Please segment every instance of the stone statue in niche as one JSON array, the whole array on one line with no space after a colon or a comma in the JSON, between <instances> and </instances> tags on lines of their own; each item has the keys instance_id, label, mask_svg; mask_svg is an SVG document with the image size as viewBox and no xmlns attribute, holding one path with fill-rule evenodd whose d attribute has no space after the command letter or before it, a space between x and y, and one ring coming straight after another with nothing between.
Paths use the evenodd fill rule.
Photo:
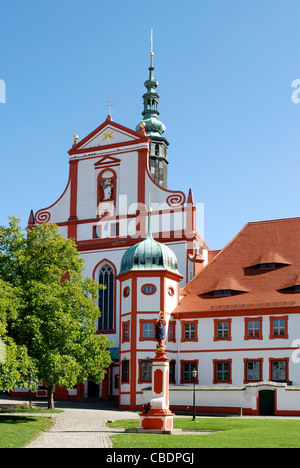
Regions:
<instances>
[{"instance_id":1,"label":"stone statue in niche","mask_svg":"<svg viewBox=\"0 0 300 468\"><path fill-rule=\"evenodd\" d=\"M110 200L112 197L113 182L112 181L110 178L105 178L100 184L102 189L104 193L104 197L103 200Z\"/></svg>"},{"instance_id":2,"label":"stone statue in niche","mask_svg":"<svg viewBox=\"0 0 300 468\"><path fill-rule=\"evenodd\" d=\"M164 352L166 348L166 322L163 311L159 313L159 318L155 324L155 339L157 342L157 351L161 351Z\"/></svg>"}]
</instances>

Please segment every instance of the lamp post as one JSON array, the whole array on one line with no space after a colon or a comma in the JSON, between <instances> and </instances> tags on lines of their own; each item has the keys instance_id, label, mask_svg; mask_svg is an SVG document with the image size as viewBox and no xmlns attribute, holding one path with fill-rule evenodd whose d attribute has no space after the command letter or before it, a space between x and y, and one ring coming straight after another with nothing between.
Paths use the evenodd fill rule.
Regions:
<instances>
[{"instance_id":1,"label":"lamp post","mask_svg":"<svg viewBox=\"0 0 300 468\"><path fill-rule=\"evenodd\" d=\"M192 370L192 375L194 383L193 394L193 417L192 421L195 421L196 419L196 410L195 393L195 387L197 374L197 370L195 369Z\"/></svg>"}]
</instances>

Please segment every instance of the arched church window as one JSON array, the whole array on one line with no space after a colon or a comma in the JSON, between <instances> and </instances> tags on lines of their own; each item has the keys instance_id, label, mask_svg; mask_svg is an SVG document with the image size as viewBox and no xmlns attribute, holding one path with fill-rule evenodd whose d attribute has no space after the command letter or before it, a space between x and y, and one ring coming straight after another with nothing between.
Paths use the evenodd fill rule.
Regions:
<instances>
[{"instance_id":1,"label":"arched church window","mask_svg":"<svg viewBox=\"0 0 300 468\"><path fill-rule=\"evenodd\" d=\"M114 330L114 271L111 265L105 262L100 268L99 273L99 284L107 287L99 290L99 300L98 304L101 312L101 315L98 320L98 330L104 331L105 330Z\"/></svg>"}]
</instances>

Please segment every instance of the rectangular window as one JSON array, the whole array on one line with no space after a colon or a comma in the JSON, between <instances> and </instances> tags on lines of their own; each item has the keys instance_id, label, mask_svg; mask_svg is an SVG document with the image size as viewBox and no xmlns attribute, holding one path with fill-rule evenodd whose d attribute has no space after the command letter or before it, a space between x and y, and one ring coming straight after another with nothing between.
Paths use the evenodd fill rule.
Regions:
<instances>
[{"instance_id":1,"label":"rectangular window","mask_svg":"<svg viewBox=\"0 0 300 468\"><path fill-rule=\"evenodd\" d=\"M190 382L194 382L193 371L193 370L197 370L197 367L196 362L183 362L182 365L182 382L186 382L184 383Z\"/></svg>"},{"instance_id":2,"label":"rectangular window","mask_svg":"<svg viewBox=\"0 0 300 468\"><path fill-rule=\"evenodd\" d=\"M285 334L285 320L274 320L273 323L273 336L284 336Z\"/></svg>"},{"instance_id":3,"label":"rectangular window","mask_svg":"<svg viewBox=\"0 0 300 468\"><path fill-rule=\"evenodd\" d=\"M287 375L287 360L272 360L271 363L271 380L274 381L281 382L285 382L288 380Z\"/></svg>"},{"instance_id":4,"label":"rectangular window","mask_svg":"<svg viewBox=\"0 0 300 468\"><path fill-rule=\"evenodd\" d=\"M181 342L192 341L197 342L198 338L198 322L197 320L193 321L186 321L182 320L181 323Z\"/></svg>"},{"instance_id":5,"label":"rectangular window","mask_svg":"<svg viewBox=\"0 0 300 468\"><path fill-rule=\"evenodd\" d=\"M188 323L184 324L184 339L187 340L194 340L195 338L195 324L193 323Z\"/></svg>"},{"instance_id":6,"label":"rectangular window","mask_svg":"<svg viewBox=\"0 0 300 468\"><path fill-rule=\"evenodd\" d=\"M270 339L276 339L280 338L284 339L288 339L288 316L282 316L278 317L270 317Z\"/></svg>"},{"instance_id":7,"label":"rectangular window","mask_svg":"<svg viewBox=\"0 0 300 468\"><path fill-rule=\"evenodd\" d=\"M124 359L122 362L122 376L121 374L122 379L122 383L126 383L129 382L129 361Z\"/></svg>"},{"instance_id":8,"label":"rectangular window","mask_svg":"<svg viewBox=\"0 0 300 468\"><path fill-rule=\"evenodd\" d=\"M116 390L119 389L119 374L118 374L116 375L115 376L114 383L114 387Z\"/></svg>"},{"instance_id":9,"label":"rectangular window","mask_svg":"<svg viewBox=\"0 0 300 468\"><path fill-rule=\"evenodd\" d=\"M175 374L176 362L175 360L171 360L169 364L169 383L175 383Z\"/></svg>"},{"instance_id":10,"label":"rectangular window","mask_svg":"<svg viewBox=\"0 0 300 468\"><path fill-rule=\"evenodd\" d=\"M259 318L245 318L245 340L257 339L261 340L262 338L262 317L257 317Z\"/></svg>"},{"instance_id":11,"label":"rectangular window","mask_svg":"<svg viewBox=\"0 0 300 468\"><path fill-rule=\"evenodd\" d=\"M168 330L168 341L172 342L176 342L175 327L175 322L171 322L170 320Z\"/></svg>"},{"instance_id":12,"label":"rectangular window","mask_svg":"<svg viewBox=\"0 0 300 468\"><path fill-rule=\"evenodd\" d=\"M221 320L219 319L215 319L214 322L214 341L223 340L231 341L231 323L232 319L225 319Z\"/></svg>"},{"instance_id":13,"label":"rectangular window","mask_svg":"<svg viewBox=\"0 0 300 468\"><path fill-rule=\"evenodd\" d=\"M97 225L93 226L93 238L101 238L101 227L100 225Z\"/></svg>"},{"instance_id":14,"label":"rectangular window","mask_svg":"<svg viewBox=\"0 0 300 468\"><path fill-rule=\"evenodd\" d=\"M222 339L223 338L227 338L228 336L229 327L228 322L219 322L217 326L217 337Z\"/></svg>"},{"instance_id":15,"label":"rectangular window","mask_svg":"<svg viewBox=\"0 0 300 468\"><path fill-rule=\"evenodd\" d=\"M260 333L260 322L256 320L257 321L249 321L248 324L248 336L249 338L254 337L252 338L259 337Z\"/></svg>"},{"instance_id":16,"label":"rectangular window","mask_svg":"<svg viewBox=\"0 0 300 468\"><path fill-rule=\"evenodd\" d=\"M246 381L249 382L257 382L262 380L261 376L262 364L261 360L255 360L253 361L246 361Z\"/></svg>"},{"instance_id":17,"label":"rectangular window","mask_svg":"<svg viewBox=\"0 0 300 468\"><path fill-rule=\"evenodd\" d=\"M228 383L226 384L232 383L231 380L231 360L224 361L220 361L214 360L214 382L215 384L220 383Z\"/></svg>"},{"instance_id":18,"label":"rectangular window","mask_svg":"<svg viewBox=\"0 0 300 468\"><path fill-rule=\"evenodd\" d=\"M149 360L144 360L140 361L140 381L143 382L151 382L152 380L152 362Z\"/></svg>"},{"instance_id":19,"label":"rectangular window","mask_svg":"<svg viewBox=\"0 0 300 468\"><path fill-rule=\"evenodd\" d=\"M123 322L122 325L123 332L122 335L122 342L128 342L129 340L129 333L130 327L130 323L129 321L127 322Z\"/></svg>"},{"instance_id":20,"label":"rectangular window","mask_svg":"<svg viewBox=\"0 0 300 468\"><path fill-rule=\"evenodd\" d=\"M142 338L145 339L154 339L154 323L152 322L143 322L142 327Z\"/></svg>"},{"instance_id":21,"label":"rectangular window","mask_svg":"<svg viewBox=\"0 0 300 468\"><path fill-rule=\"evenodd\" d=\"M172 323L169 323L169 341L173 341L174 337L173 323L172 325Z\"/></svg>"}]
</instances>

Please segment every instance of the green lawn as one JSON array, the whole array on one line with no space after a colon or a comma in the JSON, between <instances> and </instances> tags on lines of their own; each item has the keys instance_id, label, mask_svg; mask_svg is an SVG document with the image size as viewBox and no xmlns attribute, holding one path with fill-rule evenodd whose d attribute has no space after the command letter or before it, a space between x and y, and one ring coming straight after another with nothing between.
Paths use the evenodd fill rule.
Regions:
<instances>
[{"instance_id":1,"label":"green lawn","mask_svg":"<svg viewBox=\"0 0 300 468\"><path fill-rule=\"evenodd\" d=\"M46 417L8 416L0 416L0 448L19 448L24 447L37 437L44 431L49 430L54 421Z\"/></svg>"},{"instance_id":2,"label":"green lawn","mask_svg":"<svg viewBox=\"0 0 300 468\"><path fill-rule=\"evenodd\" d=\"M176 435L132 434L128 433L112 436L112 440L114 448L124 448L128 447L133 448L300 448L300 420L274 419L261 419L233 418L199 418L194 422L187 418L174 418L174 428L179 428L192 431L217 431L219 432L202 435ZM107 424L110 427L118 427L129 428L138 427L139 420L122 420Z\"/></svg>"}]
</instances>

